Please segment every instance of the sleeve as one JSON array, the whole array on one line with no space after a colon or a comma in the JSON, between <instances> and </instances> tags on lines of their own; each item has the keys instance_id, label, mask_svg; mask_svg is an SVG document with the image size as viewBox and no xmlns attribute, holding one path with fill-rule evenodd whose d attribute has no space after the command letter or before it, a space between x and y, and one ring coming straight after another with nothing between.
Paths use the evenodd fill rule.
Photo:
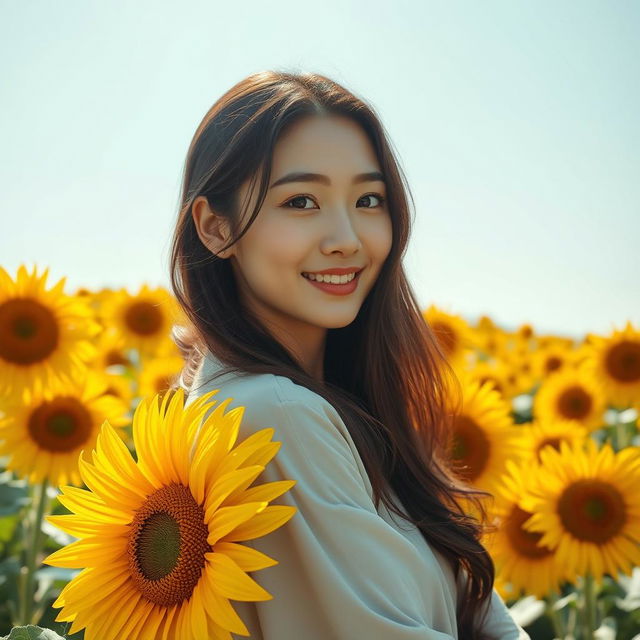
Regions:
<instances>
[{"instance_id":1,"label":"sleeve","mask_svg":"<svg viewBox=\"0 0 640 640\"><path fill-rule=\"evenodd\" d=\"M495 587L485 609L487 610L486 617L481 618L481 622L480 627L483 633L491 640L531 640L529 635L512 617L504 601ZM459 584L467 580L467 575L463 570L459 574Z\"/></svg>"},{"instance_id":2,"label":"sleeve","mask_svg":"<svg viewBox=\"0 0 640 640\"><path fill-rule=\"evenodd\" d=\"M252 609L237 609L256 624L263 640L352 640L356 638L395 640L455 640L449 629L435 629L434 618L441 601L437 595L443 588L437 576L420 570L425 567L415 546L378 514L368 492L351 449L341 430L346 428L331 404L281 399L277 402L258 405L254 413L248 398L238 434L243 439L259 428L274 427L273 440L282 442L280 449L254 484L282 480L296 480L296 485L271 503L293 505L298 509L289 522L268 534L245 543L271 557L279 564L252 573L252 578L273 595L273 600L251 603Z\"/></svg>"}]
</instances>

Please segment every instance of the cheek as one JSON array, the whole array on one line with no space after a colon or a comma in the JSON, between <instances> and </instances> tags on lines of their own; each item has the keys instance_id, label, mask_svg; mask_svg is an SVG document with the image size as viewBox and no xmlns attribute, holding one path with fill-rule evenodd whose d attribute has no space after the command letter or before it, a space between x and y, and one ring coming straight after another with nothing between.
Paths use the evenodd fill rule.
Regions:
<instances>
[{"instance_id":1,"label":"cheek","mask_svg":"<svg viewBox=\"0 0 640 640\"><path fill-rule=\"evenodd\" d=\"M392 241L393 233L391 221L389 217L378 219L375 224L370 225L365 232L368 252L372 258L380 262L384 261L388 255L392 246Z\"/></svg>"},{"instance_id":2,"label":"cheek","mask_svg":"<svg viewBox=\"0 0 640 640\"><path fill-rule=\"evenodd\" d=\"M276 271L283 274L289 271L295 275L296 269L302 266L309 249L309 234L303 232L299 225L284 224L280 221L270 221L257 227L245 249L245 258L250 261L254 273L272 274Z\"/></svg>"}]
</instances>

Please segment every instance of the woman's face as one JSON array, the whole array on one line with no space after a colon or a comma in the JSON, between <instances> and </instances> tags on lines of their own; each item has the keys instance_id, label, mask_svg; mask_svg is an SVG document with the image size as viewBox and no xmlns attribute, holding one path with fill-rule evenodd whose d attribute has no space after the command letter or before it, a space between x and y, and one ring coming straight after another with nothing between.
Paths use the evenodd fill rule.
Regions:
<instances>
[{"instance_id":1,"label":"woman's face","mask_svg":"<svg viewBox=\"0 0 640 640\"><path fill-rule=\"evenodd\" d=\"M282 135L275 146L270 184L264 203L247 233L222 255L230 258L243 302L263 321L295 337L312 336L318 331L324 336L326 329L344 327L353 321L372 287L391 248L392 229L384 182L377 176L356 179L360 174L381 172L373 147L359 125L347 118L338 116L311 116L293 123ZM306 272L317 272L336 267L356 271L362 269L350 287L338 287L343 295L324 290L302 275ZM240 202L244 203L249 190L249 180L240 189ZM294 180L287 177L297 173L318 174L324 178L300 177ZM246 215L250 215L257 196L256 187Z\"/></svg>"}]
</instances>

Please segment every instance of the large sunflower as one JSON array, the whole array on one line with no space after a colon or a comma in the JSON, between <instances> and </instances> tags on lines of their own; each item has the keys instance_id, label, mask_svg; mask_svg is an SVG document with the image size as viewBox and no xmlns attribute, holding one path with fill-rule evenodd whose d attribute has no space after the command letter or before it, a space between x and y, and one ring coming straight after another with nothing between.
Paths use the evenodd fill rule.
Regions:
<instances>
[{"instance_id":1,"label":"large sunflower","mask_svg":"<svg viewBox=\"0 0 640 640\"><path fill-rule=\"evenodd\" d=\"M83 378L74 382L53 381L45 390L26 391L21 396L15 395L5 402L6 415L0 419L0 455L10 456L6 467L33 483L40 482L46 477L52 486L69 483L80 485L81 480L78 468L78 456L82 450L88 450L95 445L100 425L107 419L116 427L122 427L130 422L127 403L107 393L108 381L104 374L87 370Z\"/></svg>"},{"instance_id":2,"label":"large sunflower","mask_svg":"<svg viewBox=\"0 0 640 640\"><path fill-rule=\"evenodd\" d=\"M640 332L632 326L631 322L627 322L626 327L622 330L616 330L609 336L605 338L591 334L589 343L585 344L584 348L586 356L585 365L603 384L607 398L611 403L621 409L640 403Z\"/></svg>"},{"instance_id":3,"label":"large sunflower","mask_svg":"<svg viewBox=\"0 0 640 640\"><path fill-rule=\"evenodd\" d=\"M96 353L96 349L91 343L91 339L100 332L100 324L95 321L93 312L84 299L66 295L63 291L66 278L62 278L53 288L45 289L49 271L48 267L41 275L37 275L37 266L31 273L21 264L15 280L0 266L0 390L4 396L28 388L42 389L58 378L73 379L80 376Z\"/></svg>"},{"instance_id":4,"label":"large sunflower","mask_svg":"<svg viewBox=\"0 0 640 640\"><path fill-rule=\"evenodd\" d=\"M63 607L55 621L71 621L70 634L85 628L85 640L145 639L172 640L231 640L230 632L248 636L249 631L228 600L265 601L273 597L246 573L275 565L278 561L238 542L263 536L287 522L297 512L294 506L267 504L295 485L295 480L272 482L248 488L275 455L282 443L270 441L276 429L264 428L234 447L245 407L222 413L231 398L219 405L205 418L205 414L216 402L208 402L218 389L202 395L186 407L181 387L174 393L141 400L133 419L134 442L138 458L137 463L107 421L102 426L92 464L80 461L80 472L90 491L65 486L58 500L75 513L46 519L69 534L83 538L49 555L44 562L54 566L84 569L65 587L53 607Z\"/></svg>"},{"instance_id":5,"label":"large sunflower","mask_svg":"<svg viewBox=\"0 0 640 640\"><path fill-rule=\"evenodd\" d=\"M533 413L536 418L552 421L559 420L573 420L580 424L588 431L597 430L605 425L604 413L606 408L605 397L600 381L584 368L565 368L550 375L543 381L534 398Z\"/></svg>"},{"instance_id":6,"label":"large sunflower","mask_svg":"<svg viewBox=\"0 0 640 640\"><path fill-rule=\"evenodd\" d=\"M502 597L516 598L523 594L532 594L539 598L544 598L552 589L560 593L565 573L553 550L546 546L540 544L541 534L525 530L522 525L532 514L521 507L520 503L522 495L526 492L529 479L539 473L538 466L534 460L517 464L512 460L508 460L506 470L496 494L496 502L492 509L493 516L498 519L499 527L483 537L483 541L496 565L496 575Z\"/></svg>"},{"instance_id":7,"label":"large sunflower","mask_svg":"<svg viewBox=\"0 0 640 640\"><path fill-rule=\"evenodd\" d=\"M520 429L514 425L510 407L489 382L482 384L466 375L461 375L460 379L462 391L462 406L457 410L457 397L452 395L448 399L454 419L451 437L450 456L455 470L466 481L483 490L492 491L499 482L499 477L504 472L506 459L524 457L525 453Z\"/></svg>"},{"instance_id":8,"label":"large sunflower","mask_svg":"<svg viewBox=\"0 0 640 640\"><path fill-rule=\"evenodd\" d=\"M618 570L630 575L633 567L640 565L640 452L637 447L626 448L616 453L607 442L598 450L597 443L589 436L585 446L572 446L561 440L559 451L552 447L545 447L540 452L541 463L539 473L529 479L526 493L522 498L521 507L534 514L522 524L525 530L542 534L539 543L556 550L558 560L570 573L585 575L588 571L599 584L605 572L616 580Z\"/></svg>"}]
</instances>

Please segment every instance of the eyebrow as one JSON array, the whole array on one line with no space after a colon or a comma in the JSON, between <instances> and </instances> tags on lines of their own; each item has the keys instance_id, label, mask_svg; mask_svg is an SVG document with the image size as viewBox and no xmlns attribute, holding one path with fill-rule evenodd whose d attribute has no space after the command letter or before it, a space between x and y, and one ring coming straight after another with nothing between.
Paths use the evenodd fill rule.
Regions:
<instances>
[{"instance_id":1,"label":"eyebrow","mask_svg":"<svg viewBox=\"0 0 640 640\"><path fill-rule=\"evenodd\" d=\"M318 182L330 186L331 182L330 178L326 175L308 172L292 172L282 177L271 184L269 189L283 184L295 182ZM378 171L373 171L355 175L351 184L376 181L386 182L382 173Z\"/></svg>"}]
</instances>

